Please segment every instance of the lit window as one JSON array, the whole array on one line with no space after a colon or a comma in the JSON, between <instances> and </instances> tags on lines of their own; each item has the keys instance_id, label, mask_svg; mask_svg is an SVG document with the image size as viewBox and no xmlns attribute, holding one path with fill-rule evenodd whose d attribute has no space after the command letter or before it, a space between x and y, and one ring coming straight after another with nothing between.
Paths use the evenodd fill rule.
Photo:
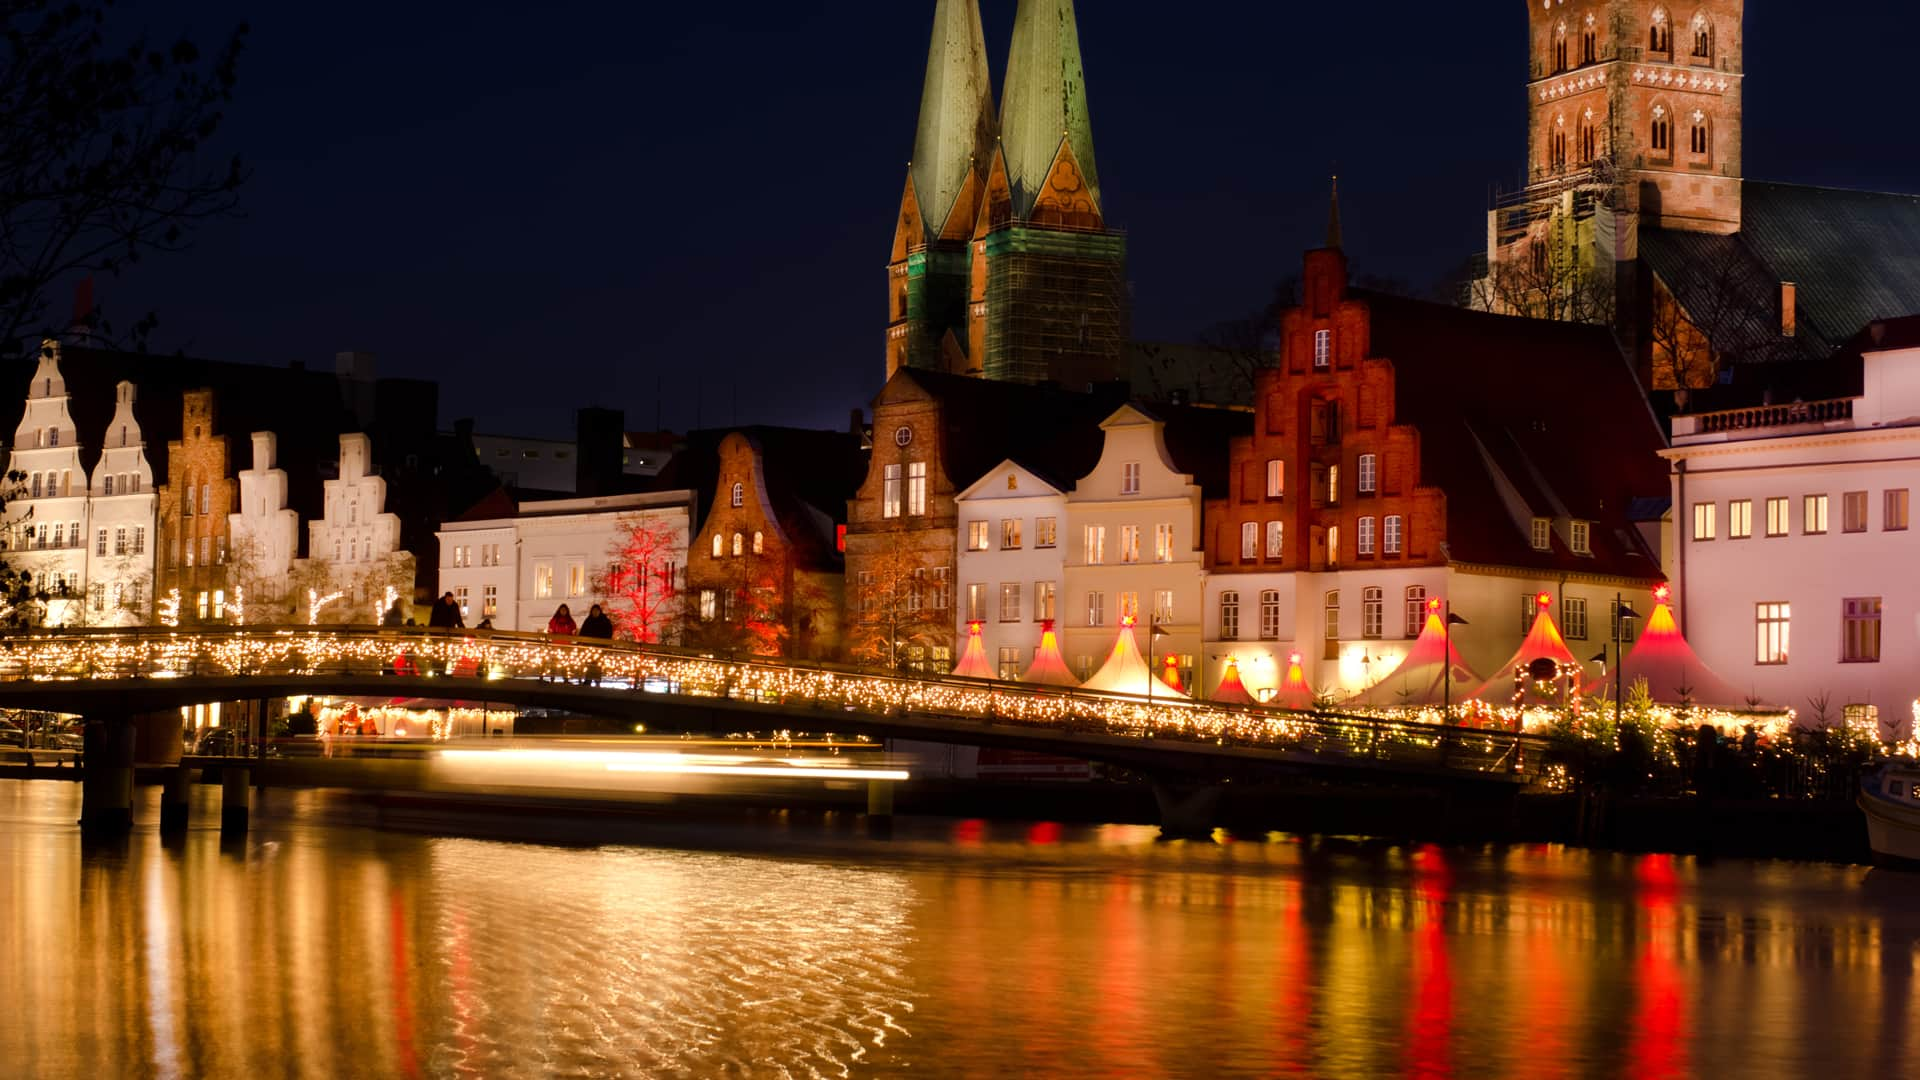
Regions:
<instances>
[{"instance_id":1,"label":"lit window","mask_svg":"<svg viewBox=\"0 0 1920 1080\"><path fill-rule=\"evenodd\" d=\"M1377 639L1383 636L1384 608L1384 596L1383 589L1376 587L1368 587L1363 590L1363 638Z\"/></svg>"},{"instance_id":2,"label":"lit window","mask_svg":"<svg viewBox=\"0 0 1920 1080\"><path fill-rule=\"evenodd\" d=\"M740 508L744 506L744 485L740 483L734 483L731 489L731 506L734 508Z\"/></svg>"},{"instance_id":3,"label":"lit window","mask_svg":"<svg viewBox=\"0 0 1920 1080\"><path fill-rule=\"evenodd\" d=\"M1004 646L999 649L999 656L997 668L997 675L1001 680L1010 681L1017 680L1020 676L1020 649L1016 646Z\"/></svg>"},{"instance_id":4,"label":"lit window","mask_svg":"<svg viewBox=\"0 0 1920 1080\"><path fill-rule=\"evenodd\" d=\"M1765 665L1787 664L1788 658L1790 615L1790 604L1783 602L1764 602L1756 605L1756 664Z\"/></svg>"},{"instance_id":5,"label":"lit window","mask_svg":"<svg viewBox=\"0 0 1920 1080\"><path fill-rule=\"evenodd\" d=\"M1123 622L1129 619L1138 622L1139 612L1138 593L1134 591L1122 591L1117 594L1118 605L1117 614Z\"/></svg>"},{"instance_id":6,"label":"lit window","mask_svg":"<svg viewBox=\"0 0 1920 1080\"><path fill-rule=\"evenodd\" d=\"M1337 652L1332 647L1337 641L1340 635L1340 594L1337 589L1325 593L1323 616L1323 637L1329 644L1329 658L1337 658Z\"/></svg>"},{"instance_id":7,"label":"lit window","mask_svg":"<svg viewBox=\"0 0 1920 1080\"><path fill-rule=\"evenodd\" d=\"M1551 550L1551 519L1537 517L1532 519L1531 526L1531 547L1537 551L1546 551Z\"/></svg>"},{"instance_id":8,"label":"lit window","mask_svg":"<svg viewBox=\"0 0 1920 1080\"><path fill-rule=\"evenodd\" d=\"M1277 459L1267 461L1267 497L1272 498L1279 498L1284 496L1284 461Z\"/></svg>"},{"instance_id":9,"label":"lit window","mask_svg":"<svg viewBox=\"0 0 1920 1080\"><path fill-rule=\"evenodd\" d=\"M1017 518L1001 519L1001 541L1000 545L1002 550L1019 550L1022 546L1022 520Z\"/></svg>"},{"instance_id":10,"label":"lit window","mask_svg":"<svg viewBox=\"0 0 1920 1080\"><path fill-rule=\"evenodd\" d=\"M1868 493L1864 491L1843 493L1843 531L1850 533L1867 531L1868 526Z\"/></svg>"},{"instance_id":11,"label":"lit window","mask_svg":"<svg viewBox=\"0 0 1920 1080\"><path fill-rule=\"evenodd\" d=\"M1123 525L1120 530L1120 563L1135 563L1139 562L1140 542L1140 528L1136 525Z\"/></svg>"},{"instance_id":12,"label":"lit window","mask_svg":"<svg viewBox=\"0 0 1920 1080\"><path fill-rule=\"evenodd\" d=\"M1338 525L1328 527L1326 534L1327 538L1327 564L1329 568L1337 568L1340 562L1340 530Z\"/></svg>"},{"instance_id":13,"label":"lit window","mask_svg":"<svg viewBox=\"0 0 1920 1080\"><path fill-rule=\"evenodd\" d=\"M1766 500L1766 536L1771 537L1779 537L1789 535L1789 500L1784 497L1771 497Z\"/></svg>"},{"instance_id":14,"label":"lit window","mask_svg":"<svg viewBox=\"0 0 1920 1080\"><path fill-rule=\"evenodd\" d=\"M984 520L977 520L968 522L968 551L985 551L989 549L989 523Z\"/></svg>"},{"instance_id":15,"label":"lit window","mask_svg":"<svg viewBox=\"0 0 1920 1080\"><path fill-rule=\"evenodd\" d=\"M1281 626L1281 607L1280 592L1276 590L1263 590L1260 595L1260 635L1263 640L1279 640Z\"/></svg>"},{"instance_id":16,"label":"lit window","mask_svg":"<svg viewBox=\"0 0 1920 1080\"><path fill-rule=\"evenodd\" d=\"M1105 625L1104 612L1104 593L1096 591L1091 591L1086 594L1086 625L1090 627L1098 627Z\"/></svg>"},{"instance_id":17,"label":"lit window","mask_svg":"<svg viewBox=\"0 0 1920 1080\"><path fill-rule=\"evenodd\" d=\"M1823 534L1827 531L1828 519L1828 495L1821 494L1804 496L1803 532L1808 535Z\"/></svg>"},{"instance_id":18,"label":"lit window","mask_svg":"<svg viewBox=\"0 0 1920 1080\"><path fill-rule=\"evenodd\" d=\"M1583 556L1590 556L1592 552L1590 540L1591 534L1591 524L1585 521L1575 520L1570 523L1570 546L1573 554Z\"/></svg>"},{"instance_id":19,"label":"lit window","mask_svg":"<svg viewBox=\"0 0 1920 1080\"><path fill-rule=\"evenodd\" d=\"M1565 638L1573 640L1586 640L1588 631L1588 619L1587 602L1585 598L1562 595L1562 631Z\"/></svg>"},{"instance_id":20,"label":"lit window","mask_svg":"<svg viewBox=\"0 0 1920 1080\"><path fill-rule=\"evenodd\" d=\"M1330 366L1331 348L1331 330L1322 329L1314 332L1313 365L1316 369L1323 369Z\"/></svg>"},{"instance_id":21,"label":"lit window","mask_svg":"<svg viewBox=\"0 0 1920 1080\"><path fill-rule=\"evenodd\" d=\"M927 513L928 499L928 467L926 461L908 463L908 499L907 514L914 516L923 516Z\"/></svg>"},{"instance_id":22,"label":"lit window","mask_svg":"<svg viewBox=\"0 0 1920 1080\"><path fill-rule=\"evenodd\" d=\"M1034 605L1034 620L1038 622L1052 622L1055 618L1056 583L1052 581L1035 582Z\"/></svg>"},{"instance_id":23,"label":"lit window","mask_svg":"<svg viewBox=\"0 0 1920 1080\"><path fill-rule=\"evenodd\" d=\"M1284 549L1284 525L1282 521L1275 520L1266 523L1266 557L1270 560L1278 560L1283 557Z\"/></svg>"},{"instance_id":24,"label":"lit window","mask_svg":"<svg viewBox=\"0 0 1920 1080\"><path fill-rule=\"evenodd\" d=\"M1170 624L1175 621L1174 610L1174 590L1156 590L1152 617L1155 624Z\"/></svg>"},{"instance_id":25,"label":"lit window","mask_svg":"<svg viewBox=\"0 0 1920 1080\"><path fill-rule=\"evenodd\" d=\"M1359 455L1357 465L1357 492L1362 495L1373 495L1376 490L1376 474L1377 462L1376 455L1368 453Z\"/></svg>"},{"instance_id":26,"label":"lit window","mask_svg":"<svg viewBox=\"0 0 1920 1080\"><path fill-rule=\"evenodd\" d=\"M1883 531L1899 531L1908 529L1908 519L1909 501L1907 489L1889 489L1884 492L1883 503Z\"/></svg>"},{"instance_id":27,"label":"lit window","mask_svg":"<svg viewBox=\"0 0 1920 1080\"><path fill-rule=\"evenodd\" d=\"M883 503L882 510L883 518L891 519L900 517L902 510L902 482L903 470L901 465L891 464L883 467Z\"/></svg>"},{"instance_id":28,"label":"lit window","mask_svg":"<svg viewBox=\"0 0 1920 1080\"><path fill-rule=\"evenodd\" d=\"M585 596L587 590L587 580L586 567L584 563L575 562L570 564L568 570L568 596L573 597Z\"/></svg>"},{"instance_id":29,"label":"lit window","mask_svg":"<svg viewBox=\"0 0 1920 1080\"><path fill-rule=\"evenodd\" d=\"M1361 557L1371 557L1374 553L1374 537L1376 520L1374 516L1360 516L1357 522L1356 539L1356 554Z\"/></svg>"},{"instance_id":30,"label":"lit window","mask_svg":"<svg viewBox=\"0 0 1920 1080\"><path fill-rule=\"evenodd\" d=\"M1163 563L1172 562L1174 557L1174 526L1170 523L1160 523L1155 526L1155 561Z\"/></svg>"},{"instance_id":31,"label":"lit window","mask_svg":"<svg viewBox=\"0 0 1920 1080\"><path fill-rule=\"evenodd\" d=\"M1748 499L1730 501L1728 505L1729 514L1728 535L1730 539L1742 539L1751 537L1752 502Z\"/></svg>"},{"instance_id":32,"label":"lit window","mask_svg":"<svg viewBox=\"0 0 1920 1080\"><path fill-rule=\"evenodd\" d=\"M1239 640L1240 603L1239 592L1232 590L1222 592L1220 599L1220 640Z\"/></svg>"},{"instance_id":33,"label":"lit window","mask_svg":"<svg viewBox=\"0 0 1920 1080\"><path fill-rule=\"evenodd\" d=\"M734 557L739 557L743 555L745 551L744 537L742 533L736 532L732 535L731 548L731 552Z\"/></svg>"},{"instance_id":34,"label":"lit window","mask_svg":"<svg viewBox=\"0 0 1920 1080\"><path fill-rule=\"evenodd\" d=\"M759 531L755 531L752 535L751 549L754 554L758 555L764 553L764 540L763 533Z\"/></svg>"},{"instance_id":35,"label":"lit window","mask_svg":"<svg viewBox=\"0 0 1920 1080\"><path fill-rule=\"evenodd\" d=\"M1001 622L1017 622L1021 620L1021 585L1017 583L1002 583L1000 587L1000 610L999 617Z\"/></svg>"},{"instance_id":36,"label":"lit window","mask_svg":"<svg viewBox=\"0 0 1920 1080\"><path fill-rule=\"evenodd\" d=\"M1055 518L1051 517L1036 518L1035 543L1035 548L1050 549L1057 546L1057 523Z\"/></svg>"},{"instance_id":37,"label":"lit window","mask_svg":"<svg viewBox=\"0 0 1920 1080\"><path fill-rule=\"evenodd\" d=\"M554 570L551 563L542 562L535 565L534 570L534 591L536 598L551 598L554 594Z\"/></svg>"},{"instance_id":38,"label":"lit window","mask_svg":"<svg viewBox=\"0 0 1920 1080\"><path fill-rule=\"evenodd\" d=\"M1716 526L1716 504L1711 502L1694 503L1693 512L1693 540L1697 542L1715 540Z\"/></svg>"},{"instance_id":39,"label":"lit window","mask_svg":"<svg viewBox=\"0 0 1920 1080\"><path fill-rule=\"evenodd\" d=\"M1843 601L1843 663L1871 663L1880 661L1880 653L1882 600L1879 596L1863 598L1850 598Z\"/></svg>"},{"instance_id":40,"label":"lit window","mask_svg":"<svg viewBox=\"0 0 1920 1080\"><path fill-rule=\"evenodd\" d=\"M1403 540L1403 518L1399 515L1388 515L1384 520L1384 529L1383 546L1384 554L1388 556L1396 556L1401 553Z\"/></svg>"},{"instance_id":41,"label":"lit window","mask_svg":"<svg viewBox=\"0 0 1920 1080\"><path fill-rule=\"evenodd\" d=\"M484 617L490 618L497 614L498 606L498 585L485 585L483 589L483 600L482 613Z\"/></svg>"},{"instance_id":42,"label":"lit window","mask_svg":"<svg viewBox=\"0 0 1920 1080\"><path fill-rule=\"evenodd\" d=\"M1121 494L1126 495L1138 494L1141 489L1140 485L1141 475L1141 464L1137 462L1125 462L1122 466Z\"/></svg>"},{"instance_id":43,"label":"lit window","mask_svg":"<svg viewBox=\"0 0 1920 1080\"><path fill-rule=\"evenodd\" d=\"M1105 530L1104 526L1086 526L1084 540L1085 564L1090 565L1098 565L1104 563L1104 548Z\"/></svg>"},{"instance_id":44,"label":"lit window","mask_svg":"<svg viewBox=\"0 0 1920 1080\"><path fill-rule=\"evenodd\" d=\"M700 619L704 622L714 622L718 616L718 599L717 592L712 589L704 589L700 591L699 602Z\"/></svg>"},{"instance_id":45,"label":"lit window","mask_svg":"<svg viewBox=\"0 0 1920 1080\"><path fill-rule=\"evenodd\" d=\"M1244 522L1241 526L1241 558L1247 560L1257 559L1259 555L1260 527L1257 522Z\"/></svg>"},{"instance_id":46,"label":"lit window","mask_svg":"<svg viewBox=\"0 0 1920 1080\"><path fill-rule=\"evenodd\" d=\"M968 583L966 591L966 618L969 623L983 621L984 615L987 587L985 583Z\"/></svg>"},{"instance_id":47,"label":"lit window","mask_svg":"<svg viewBox=\"0 0 1920 1080\"><path fill-rule=\"evenodd\" d=\"M1425 625L1427 592L1424 586L1415 585L1405 588L1405 638L1416 638L1422 631Z\"/></svg>"},{"instance_id":48,"label":"lit window","mask_svg":"<svg viewBox=\"0 0 1920 1080\"><path fill-rule=\"evenodd\" d=\"M716 532L712 540L711 550L713 558L720 558L724 556L725 552L725 538Z\"/></svg>"}]
</instances>

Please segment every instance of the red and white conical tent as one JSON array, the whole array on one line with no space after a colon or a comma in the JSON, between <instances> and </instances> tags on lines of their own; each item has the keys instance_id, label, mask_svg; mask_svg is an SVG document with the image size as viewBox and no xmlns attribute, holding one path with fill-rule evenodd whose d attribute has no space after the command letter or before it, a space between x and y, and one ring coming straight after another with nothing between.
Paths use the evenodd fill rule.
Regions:
<instances>
[{"instance_id":1,"label":"red and white conical tent","mask_svg":"<svg viewBox=\"0 0 1920 1080\"><path fill-rule=\"evenodd\" d=\"M1533 624L1517 652L1505 663L1498 667L1470 697L1492 704L1563 704L1569 689L1576 691L1585 681L1578 662L1570 652L1551 615L1552 595L1543 591L1535 597L1537 611Z\"/></svg>"},{"instance_id":2,"label":"red and white conical tent","mask_svg":"<svg viewBox=\"0 0 1920 1080\"><path fill-rule=\"evenodd\" d=\"M1022 682L1073 688L1080 685L1062 655L1053 622L1048 620L1042 623L1042 639L1032 663L1020 678Z\"/></svg>"},{"instance_id":3,"label":"red and white conical tent","mask_svg":"<svg viewBox=\"0 0 1920 1080\"><path fill-rule=\"evenodd\" d=\"M1284 678L1268 704L1291 710L1305 711L1313 708L1315 704L1315 693L1305 677L1301 653L1293 652L1288 656L1288 665Z\"/></svg>"},{"instance_id":4,"label":"red and white conical tent","mask_svg":"<svg viewBox=\"0 0 1920 1080\"><path fill-rule=\"evenodd\" d=\"M1245 686L1240 675L1237 659L1230 656L1227 660L1221 681L1211 698L1212 702L1220 704L1252 705L1258 703Z\"/></svg>"},{"instance_id":5,"label":"red and white conical tent","mask_svg":"<svg viewBox=\"0 0 1920 1080\"><path fill-rule=\"evenodd\" d=\"M952 672L955 677L989 679L997 678L997 673L987 657L984 646L982 623L977 620L969 622L967 640L962 656Z\"/></svg>"},{"instance_id":6,"label":"red and white conical tent","mask_svg":"<svg viewBox=\"0 0 1920 1080\"><path fill-rule=\"evenodd\" d=\"M1465 662L1452 644L1445 628L1442 600L1428 599L1425 622L1419 635L1399 665L1377 683L1345 702L1348 706L1381 708L1439 706L1448 699L1450 682L1452 700L1462 700L1481 685L1482 680Z\"/></svg>"},{"instance_id":7,"label":"red and white conical tent","mask_svg":"<svg viewBox=\"0 0 1920 1080\"><path fill-rule=\"evenodd\" d=\"M1654 606L1639 640L1625 658L1622 671L1618 673L1618 683L1627 694L1637 679L1645 679L1652 701L1663 704L1692 704L1734 711L1781 711L1776 708L1749 704L1749 694L1743 693L1717 675L1698 658L1679 630L1670 602L1671 590L1663 583L1653 591ZM1610 672L1589 684L1588 693L1611 695L1616 684L1615 673Z\"/></svg>"},{"instance_id":8,"label":"red and white conical tent","mask_svg":"<svg viewBox=\"0 0 1920 1080\"><path fill-rule=\"evenodd\" d=\"M1135 617L1128 615L1122 617L1120 630L1114 647L1105 664L1082 685L1084 689L1112 693L1185 699L1186 695L1157 679L1151 672L1137 645L1134 629Z\"/></svg>"}]
</instances>

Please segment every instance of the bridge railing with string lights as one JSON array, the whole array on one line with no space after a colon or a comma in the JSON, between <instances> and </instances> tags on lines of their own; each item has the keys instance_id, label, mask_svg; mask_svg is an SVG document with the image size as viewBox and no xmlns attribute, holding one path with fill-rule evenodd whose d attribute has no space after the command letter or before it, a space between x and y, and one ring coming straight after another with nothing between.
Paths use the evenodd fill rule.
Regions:
<instances>
[{"instance_id":1,"label":"bridge railing with string lights","mask_svg":"<svg viewBox=\"0 0 1920 1080\"><path fill-rule=\"evenodd\" d=\"M54 682L186 680L304 682L325 693L328 678L381 676L413 696L513 698L514 685L561 683L580 687L582 711L621 693L721 699L747 721L758 708L788 727L795 709L818 710L824 731L858 713L872 728L874 718L939 718L958 722L1284 753L1287 757L1358 759L1406 768L1538 776L1562 748L1554 738L1373 717L1113 695L985 680L889 675L830 665L708 655L666 647L517 633L309 627L85 629L33 632L0 638L0 705L5 705L7 687Z\"/></svg>"}]
</instances>

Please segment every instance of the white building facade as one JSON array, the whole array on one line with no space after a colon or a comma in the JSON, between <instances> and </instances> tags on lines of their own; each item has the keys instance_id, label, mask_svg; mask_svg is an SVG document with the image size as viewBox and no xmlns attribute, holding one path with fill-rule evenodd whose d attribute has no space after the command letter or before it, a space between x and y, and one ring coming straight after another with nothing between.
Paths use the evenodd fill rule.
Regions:
<instances>
[{"instance_id":1,"label":"white building facade","mask_svg":"<svg viewBox=\"0 0 1920 1080\"><path fill-rule=\"evenodd\" d=\"M313 617L320 623L378 623L391 603L399 601L404 616L412 604L414 556L400 548L400 522L397 515L385 511L386 481L371 471L371 442L365 434L351 433L340 436L340 456L337 477L323 481L323 518L309 522L308 558L293 573L294 585L320 597L338 596Z\"/></svg>"},{"instance_id":2,"label":"white building facade","mask_svg":"<svg viewBox=\"0 0 1920 1080\"><path fill-rule=\"evenodd\" d=\"M1128 404L1102 422L1103 448L1096 468L1075 483L1066 501L1062 650L1075 674L1084 679L1106 661L1124 618L1134 617L1139 651L1155 655L1155 675L1165 670L1160 657L1178 655L1183 684L1191 686L1201 647L1204 564L1199 542L1203 501L1201 488L1190 474L1179 472L1166 446L1163 422ZM1149 629L1156 624L1164 633L1155 639Z\"/></svg>"},{"instance_id":3,"label":"white building facade","mask_svg":"<svg viewBox=\"0 0 1920 1080\"><path fill-rule=\"evenodd\" d=\"M229 519L233 585L244 602L243 616L247 622L283 622L305 613L301 601L289 598L291 569L298 554L299 524L297 512L288 506L288 476L276 466L277 438L272 432L254 432L251 437L251 465L238 473L238 508Z\"/></svg>"},{"instance_id":4,"label":"white building facade","mask_svg":"<svg viewBox=\"0 0 1920 1080\"><path fill-rule=\"evenodd\" d=\"M1678 619L1697 655L1731 685L1771 704L1795 708L1802 722L1876 719L1886 736L1910 733L1913 703L1920 694L1920 580L1912 570L1920 545L1912 528L1912 497L1920 482L1920 318L1875 324L1885 344L1863 350L1863 394L1855 397L1675 417L1670 451L1676 533L1672 572Z\"/></svg>"},{"instance_id":5,"label":"white building facade","mask_svg":"<svg viewBox=\"0 0 1920 1080\"><path fill-rule=\"evenodd\" d=\"M1034 659L1044 623L1060 619L1061 588L1064 576L1067 499L1063 491L1027 468L1009 459L955 497L959 522L955 616L959 640L965 643L970 622L980 622L986 654L1000 678L1016 679Z\"/></svg>"},{"instance_id":6,"label":"white building facade","mask_svg":"<svg viewBox=\"0 0 1920 1080\"><path fill-rule=\"evenodd\" d=\"M608 565L628 529L639 523L660 523L674 538L675 587L683 589L692 512L692 493L686 490L523 503L513 516L450 522L438 534L441 557L436 595L453 592L470 627L489 617L498 631L544 632L560 604L567 606L577 626L595 604L610 604L603 592Z\"/></svg>"},{"instance_id":7,"label":"white building facade","mask_svg":"<svg viewBox=\"0 0 1920 1080\"><path fill-rule=\"evenodd\" d=\"M30 576L35 591L48 595L44 623L49 626L84 625L88 617L84 602L90 534L87 471L82 467L77 430L70 411L66 383L60 371L59 344L44 342L10 454L9 472L21 475L8 498L7 519L10 540L7 561L13 571Z\"/></svg>"},{"instance_id":8,"label":"white building facade","mask_svg":"<svg viewBox=\"0 0 1920 1080\"><path fill-rule=\"evenodd\" d=\"M150 621L153 599L157 498L142 432L134 413L136 389L132 382L122 381L116 385L115 412L104 435L101 455L91 478L88 513L92 531L87 578L87 621L94 625L141 625Z\"/></svg>"}]
</instances>

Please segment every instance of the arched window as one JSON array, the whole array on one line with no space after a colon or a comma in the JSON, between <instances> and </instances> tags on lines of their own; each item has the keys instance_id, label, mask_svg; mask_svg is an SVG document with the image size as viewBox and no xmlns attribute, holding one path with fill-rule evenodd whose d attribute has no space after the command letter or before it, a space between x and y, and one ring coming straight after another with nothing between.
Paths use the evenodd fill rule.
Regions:
<instances>
[{"instance_id":1,"label":"arched window","mask_svg":"<svg viewBox=\"0 0 1920 1080\"><path fill-rule=\"evenodd\" d=\"M764 553L764 547L763 534L759 531L755 531L752 535L752 545L751 550L756 556Z\"/></svg>"},{"instance_id":2,"label":"arched window","mask_svg":"<svg viewBox=\"0 0 1920 1080\"><path fill-rule=\"evenodd\" d=\"M1549 149L1549 166L1556 170L1564 168L1567 162L1567 137L1565 127L1565 116L1556 115L1550 134Z\"/></svg>"},{"instance_id":3,"label":"arched window","mask_svg":"<svg viewBox=\"0 0 1920 1080\"><path fill-rule=\"evenodd\" d=\"M1554 72L1564 72L1568 66L1568 28L1563 20L1555 27L1552 44L1554 59Z\"/></svg>"},{"instance_id":4,"label":"arched window","mask_svg":"<svg viewBox=\"0 0 1920 1080\"><path fill-rule=\"evenodd\" d=\"M1222 593L1220 599L1220 640L1237 640L1239 635L1240 601L1238 591L1229 590Z\"/></svg>"},{"instance_id":5,"label":"arched window","mask_svg":"<svg viewBox=\"0 0 1920 1080\"><path fill-rule=\"evenodd\" d=\"M731 506L734 508L741 508L744 504L744 485L740 483L734 483L731 489Z\"/></svg>"},{"instance_id":6,"label":"arched window","mask_svg":"<svg viewBox=\"0 0 1920 1080\"><path fill-rule=\"evenodd\" d=\"M742 533L737 532L732 535L732 552L733 556L738 557L744 555L744 537Z\"/></svg>"},{"instance_id":7,"label":"arched window","mask_svg":"<svg viewBox=\"0 0 1920 1080\"><path fill-rule=\"evenodd\" d=\"M719 558L724 555L724 540L723 536L719 534L715 534L712 541L712 557Z\"/></svg>"},{"instance_id":8,"label":"arched window","mask_svg":"<svg viewBox=\"0 0 1920 1080\"><path fill-rule=\"evenodd\" d=\"M1580 139L1581 161L1589 163L1595 160L1597 147L1596 132L1592 108L1584 110L1580 125Z\"/></svg>"},{"instance_id":9,"label":"arched window","mask_svg":"<svg viewBox=\"0 0 1920 1080\"><path fill-rule=\"evenodd\" d=\"M1670 115L1665 105L1657 104L1653 107L1650 134L1650 149L1655 156L1666 157L1671 155L1672 145L1672 124Z\"/></svg>"},{"instance_id":10,"label":"arched window","mask_svg":"<svg viewBox=\"0 0 1920 1080\"><path fill-rule=\"evenodd\" d=\"M1712 25L1704 13L1696 13L1690 23L1692 39L1692 57L1699 59L1710 59L1712 55Z\"/></svg>"},{"instance_id":11,"label":"arched window","mask_svg":"<svg viewBox=\"0 0 1920 1080\"><path fill-rule=\"evenodd\" d=\"M1665 54L1671 51L1671 29L1668 15L1664 7L1656 7L1651 14L1651 22L1649 34L1649 52Z\"/></svg>"},{"instance_id":12,"label":"arched window","mask_svg":"<svg viewBox=\"0 0 1920 1080\"><path fill-rule=\"evenodd\" d=\"M1427 593L1425 587L1420 585L1413 585L1405 588L1405 638L1417 638L1424 628Z\"/></svg>"},{"instance_id":13,"label":"arched window","mask_svg":"<svg viewBox=\"0 0 1920 1080\"><path fill-rule=\"evenodd\" d=\"M1596 17L1590 12L1585 17L1582 33L1582 48L1581 52L1583 64L1590 64L1597 61L1597 32Z\"/></svg>"},{"instance_id":14,"label":"arched window","mask_svg":"<svg viewBox=\"0 0 1920 1080\"><path fill-rule=\"evenodd\" d=\"M1710 135L1707 118L1703 111L1697 109L1691 114L1690 141L1690 151L1694 156L1706 157L1710 150Z\"/></svg>"}]
</instances>

